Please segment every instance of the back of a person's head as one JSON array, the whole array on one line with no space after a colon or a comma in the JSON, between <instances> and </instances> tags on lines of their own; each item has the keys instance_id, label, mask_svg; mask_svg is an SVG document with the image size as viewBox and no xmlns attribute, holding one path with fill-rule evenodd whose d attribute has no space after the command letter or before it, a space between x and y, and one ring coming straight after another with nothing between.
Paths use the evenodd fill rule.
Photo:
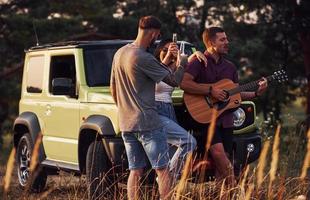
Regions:
<instances>
[{"instance_id":1,"label":"back of a person's head","mask_svg":"<svg viewBox=\"0 0 310 200\"><path fill-rule=\"evenodd\" d=\"M223 28L219 27L208 27L210 28L206 28L203 33L202 36L203 41L206 47L212 40L214 40L216 38L216 34L219 33L225 32Z\"/></svg>"},{"instance_id":2,"label":"back of a person's head","mask_svg":"<svg viewBox=\"0 0 310 200\"><path fill-rule=\"evenodd\" d=\"M161 29L161 23L159 19L157 17L153 16L143 16L145 17L141 17L139 21L139 28L142 29Z\"/></svg>"}]
</instances>

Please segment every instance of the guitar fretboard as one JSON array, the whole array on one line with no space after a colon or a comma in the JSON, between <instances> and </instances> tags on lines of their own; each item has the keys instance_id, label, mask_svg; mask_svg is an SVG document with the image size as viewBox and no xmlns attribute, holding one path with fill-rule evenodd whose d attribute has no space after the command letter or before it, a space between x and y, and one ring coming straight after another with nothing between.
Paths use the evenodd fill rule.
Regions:
<instances>
[{"instance_id":1,"label":"guitar fretboard","mask_svg":"<svg viewBox=\"0 0 310 200\"><path fill-rule=\"evenodd\" d=\"M230 96L241 92L254 90L258 88L259 86L258 84L259 80L255 80L257 81L253 81L239 86L235 88L231 89L226 92L228 92ZM267 81L268 82L269 82L275 79L273 76L273 75L266 77Z\"/></svg>"}]
</instances>

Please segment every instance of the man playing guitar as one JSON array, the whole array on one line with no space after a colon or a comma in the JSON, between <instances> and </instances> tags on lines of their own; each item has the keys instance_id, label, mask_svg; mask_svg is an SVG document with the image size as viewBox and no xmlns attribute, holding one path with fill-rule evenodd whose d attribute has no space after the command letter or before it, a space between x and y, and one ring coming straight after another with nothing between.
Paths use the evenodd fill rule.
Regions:
<instances>
[{"instance_id":1,"label":"man playing guitar","mask_svg":"<svg viewBox=\"0 0 310 200\"><path fill-rule=\"evenodd\" d=\"M205 55L208 61L207 66L199 62L197 58L190 62L186 70L180 87L187 93L209 96L219 101L225 101L227 98L227 92L214 86L210 86L210 84L215 83L223 79L229 79L238 84L238 76L236 66L222 56L228 54L228 46L229 42L224 30L219 27L211 27L204 30L202 37L203 41L206 47ZM218 116L213 138L211 142L210 152L211 156L215 163L216 171L216 178L220 180L226 177L229 184L234 184L235 180L234 181L233 167L226 153L230 154L232 151L233 117L233 110L225 110L219 117ZM258 83L258 89L254 92L241 92L241 98L244 100L254 98L261 95L267 89L267 82L265 78L262 78ZM208 124L202 130L204 134L202 139L197 139L198 147L204 147L206 142L207 134L206 135Z\"/></svg>"}]
</instances>

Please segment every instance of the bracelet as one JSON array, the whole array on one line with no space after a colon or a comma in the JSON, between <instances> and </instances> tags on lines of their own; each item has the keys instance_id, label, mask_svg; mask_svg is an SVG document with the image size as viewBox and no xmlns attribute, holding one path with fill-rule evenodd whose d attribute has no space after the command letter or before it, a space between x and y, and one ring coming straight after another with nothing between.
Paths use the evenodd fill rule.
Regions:
<instances>
[{"instance_id":1,"label":"bracelet","mask_svg":"<svg viewBox=\"0 0 310 200\"><path fill-rule=\"evenodd\" d=\"M212 86L209 87L208 95L211 96L212 88Z\"/></svg>"}]
</instances>

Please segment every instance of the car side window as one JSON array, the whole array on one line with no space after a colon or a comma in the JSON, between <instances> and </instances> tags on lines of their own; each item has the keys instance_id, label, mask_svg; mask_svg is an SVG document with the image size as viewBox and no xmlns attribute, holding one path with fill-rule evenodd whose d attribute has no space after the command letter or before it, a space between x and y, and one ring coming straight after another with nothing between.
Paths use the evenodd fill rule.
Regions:
<instances>
[{"instance_id":1,"label":"car side window","mask_svg":"<svg viewBox=\"0 0 310 200\"><path fill-rule=\"evenodd\" d=\"M44 64L44 55L40 55L38 56L34 56L30 57L28 63L27 80L27 84L26 89L28 93L42 93L43 80Z\"/></svg>"},{"instance_id":2,"label":"car side window","mask_svg":"<svg viewBox=\"0 0 310 200\"><path fill-rule=\"evenodd\" d=\"M93 49L85 49L84 52L84 60L86 76L87 85L91 87L102 86L108 86L110 85L110 81L111 69L113 57L115 53L121 46L122 45L115 45L113 46L107 46L103 48Z\"/></svg>"},{"instance_id":3,"label":"car side window","mask_svg":"<svg viewBox=\"0 0 310 200\"><path fill-rule=\"evenodd\" d=\"M50 67L49 88L49 92L54 95L67 95L71 97L75 97L76 89L76 68L74 55L62 55L60 56L52 56L51 58Z\"/></svg>"}]
</instances>

